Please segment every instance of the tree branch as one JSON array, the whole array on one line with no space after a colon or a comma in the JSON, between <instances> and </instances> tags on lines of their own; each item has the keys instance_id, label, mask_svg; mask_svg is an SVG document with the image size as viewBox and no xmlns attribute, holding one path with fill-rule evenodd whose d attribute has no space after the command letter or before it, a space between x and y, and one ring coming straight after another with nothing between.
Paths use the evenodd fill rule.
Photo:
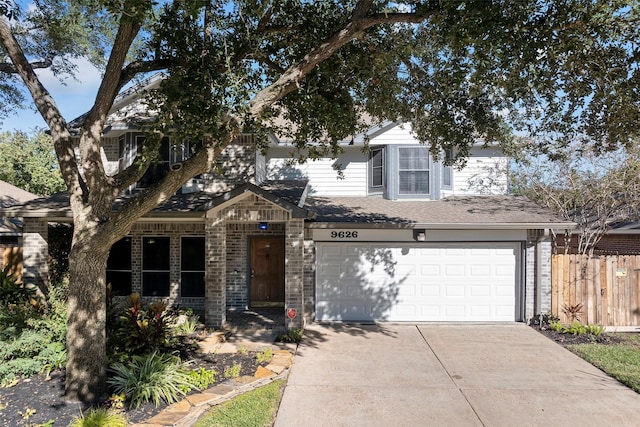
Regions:
<instances>
[{"instance_id":1,"label":"tree branch","mask_svg":"<svg viewBox=\"0 0 640 427\"><path fill-rule=\"evenodd\" d=\"M0 16L0 42L13 63L16 73L21 77L33 99L36 107L51 130L54 140L54 144L62 175L68 188L73 188L77 183L78 175L78 169L71 139L67 124L59 110L54 100L38 78L18 42L12 33L6 18Z\"/></svg>"},{"instance_id":2,"label":"tree branch","mask_svg":"<svg viewBox=\"0 0 640 427\"><path fill-rule=\"evenodd\" d=\"M43 69L51 67L53 61L54 55L50 55L41 61L35 61L30 63L31 69ZM18 69L11 63L0 63L0 72L12 74L18 74Z\"/></svg>"},{"instance_id":3,"label":"tree branch","mask_svg":"<svg viewBox=\"0 0 640 427\"><path fill-rule=\"evenodd\" d=\"M426 20L432 10L426 10L419 13L399 13L367 15L373 4L373 0L361 0L356 6L350 20L329 38L310 51L302 60L291 66L284 72L280 78L271 85L257 93L254 99L250 102L249 113L252 117L259 117L262 111L296 89L300 81L313 69L362 32L374 26L389 23L418 23Z\"/></svg>"},{"instance_id":4,"label":"tree branch","mask_svg":"<svg viewBox=\"0 0 640 427\"><path fill-rule=\"evenodd\" d=\"M101 137L106 117L120 88L119 84L123 66L130 47L140 28L140 21L132 19L123 14L120 22L101 84L98 90L94 103L82 125L79 147L81 161L82 175L89 190L90 197L96 196L101 198L103 192L93 190L109 188L117 192L112 178L107 177L101 157Z\"/></svg>"}]
</instances>

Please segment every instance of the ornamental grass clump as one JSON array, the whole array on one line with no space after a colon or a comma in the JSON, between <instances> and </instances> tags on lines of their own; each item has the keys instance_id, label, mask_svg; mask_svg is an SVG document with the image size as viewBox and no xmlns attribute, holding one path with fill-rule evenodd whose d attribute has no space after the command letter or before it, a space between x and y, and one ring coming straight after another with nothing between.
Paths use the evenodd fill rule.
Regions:
<instances>
[{"instance_id":1,"label":"ornamental grass clump","mask_svg":"<svg viewBox=\"0 0 640 427\"><path fill-rule=\"evenodd\" d=\"M138 407L144 402L153 402L157 408L162 400L168 403L176 402L180 396L186 395L193 387L189 374L189 362L183 362L176 356L169 354L161 354L156 351L149 354L140 356L134 356L129 364L115 363L111 369L111 377L108 381L115 394L124 394L129 402L130 407Z\"/></svg>"}]
</instances>

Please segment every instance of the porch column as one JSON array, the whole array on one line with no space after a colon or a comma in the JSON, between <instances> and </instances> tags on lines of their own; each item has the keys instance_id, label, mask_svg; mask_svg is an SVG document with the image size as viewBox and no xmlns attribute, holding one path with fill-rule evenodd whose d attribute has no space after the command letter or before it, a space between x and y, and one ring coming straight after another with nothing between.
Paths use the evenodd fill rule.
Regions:
<instances>
[{"instance_id":1,"label":"porch column","mask_svg":"<svg viewBox=\"0 0 640 427\"><path fill-rule=\"evenodd\" d=\"M48 245L47 241L48 235L48 221L31 218L25 218L23 230L23 284L31 286L36 286L43 291L48 285L48 277L49 273L48 266Z\"/></svg>"},{"instance_id":2,"label":"porch column","mask_svg":"<svg viewBox=\"0 0 640 427\"><path fill-rule=\"evenodd\" d=\"M304 281L304 219L291 219L286 223L285 236L285 310L292 309L296 309L296 314L295 318L291 319L287 316L285 321L287 329L300 328L304 327L304 293L303 289Z\"/></svg>"},{"instance_id":3,"label":"porch column","mask_svg":"<svg viewBox=\"0 0 640 427\"><path fill-rule=\"evenodd\" d=\"M226 229L224 219L217 218L207 218L205 227L206 253L205 288L206 286L205 299L205 324L209 327L214 327L218 328L223 327L226 323Z\"/></svg>"}]
</instances>

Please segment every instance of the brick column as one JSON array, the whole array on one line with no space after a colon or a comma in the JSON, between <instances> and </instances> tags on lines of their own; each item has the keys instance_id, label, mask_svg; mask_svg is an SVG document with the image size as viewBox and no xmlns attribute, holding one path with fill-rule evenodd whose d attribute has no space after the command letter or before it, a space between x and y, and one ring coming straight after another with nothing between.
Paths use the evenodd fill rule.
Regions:
<instances>
[{"instance_id":1,"label":"brick column","mask_svg":"<svg viewBox=\"0 0 640 427\"><path fill-rule=\"evenodd\" d=\"M312 322L315 318L315 243L311 238L309 232L304 243L304 285L303 289L304 295L304 317L305 323Z\"/></svg>"},{"instance_id":2,"label":"brick column","mask_svg":"<svg viewBox=\"0 0 640 427\"><path fill-rule=\"evenodd\" d=\"M48 235L48 224L46 220L35 219L31 218L25 218L23 230L23 281L25 285L33 285L43 290L48 284L48 245L47 241Z\"/></svg>"},{"instance_id":3,"label":"brick column","mask_svg":"<svg viewBox=\"0 0 640 427\"><path fill-rule=\"evenodd\" d=\"M302 328L304 325L304 293L303 289L304 285L304 223L303 219L291 219L286 223L285 234L285 309L293 309L297 310L297 316L293 319L286 318L286 325L287 329L296 328Z\"/></svg>"},{"instance_id":4,"label":"brick column","mask_svg":"<svg viewBox=\"0 0 640 427\"><path fill-rule=\"evenodd\" d=\"M551 265L552 247L550 239L543 240L527 241L526 252L526 260L525 307L524 320L528 322L535 316L542 314L548 314L551 310L551 300L552 296L551 285ZM539 296L540 300L536 301Z\"/></svg>"},{"instance_id":5,"label":"brick column","mask_svg":"<svg viewBox=\"0 0 640 427\"><path fill-rule=\"evenodd\" d=\"M206 259L205 282L206 289L205 296L205 324L209 327L223 327L226 322L226 231L224 219L217 218L207 218L205 228Z\"/></svg>"},{"instance_id":6,"label":"brick column","mask_svg":"<svg viewBox=\"0 0 640 427\"><path fill-rule=\"evenodd\" d=\"M541 253L540 259L541 265L540 264L541 272L540 283L538 284L541 288L541 310L542 314L550 313L551 311L552 286L551 281L551 268L552 248L551 239L539 242L538 249Z\"/></svg>"}]
</instances>

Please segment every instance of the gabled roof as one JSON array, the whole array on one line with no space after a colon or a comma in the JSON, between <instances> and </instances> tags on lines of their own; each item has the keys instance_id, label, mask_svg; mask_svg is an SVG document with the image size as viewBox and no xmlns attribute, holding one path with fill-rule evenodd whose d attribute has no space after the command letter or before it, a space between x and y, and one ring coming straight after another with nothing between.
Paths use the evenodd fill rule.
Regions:
<instances>
[{"instance_id":1,"label":"gabled roof","mask_svg":"<svg viewBox=\"0 0 640 427\"><path fill-rule=\"evenodd\" d=\"M211 200L199 208L200 211L216 210L233 203L238 198L243 196L248 193L252 193L276 205L289 212L293 218L311 218L310 212L307 209L301 208L296 200L301 200L306 194L307 181L268 181L259 186L250 183L246 183L222 195Z\"/></svg>"},{"instance_id":2,"label":"gabled roof","mask_svg":"<svg viewBox=\"0 0 640 427\"><path fill-rule=\"evenodd\" d=\"M564 219L550 211L523 197L511 196L453 196L442 200L426 201L395 201L372 197L341 197L323 198L317 197L308 199L308 208L316 213L315 223L311 227L326 227L336 223L340 224L351 223L367 224L372 227L389 228L405 227L409 228L472 229L484 228L489 229L534 229L557 228L573 228L575 224Z\"/></svg>"}]
</instances>

